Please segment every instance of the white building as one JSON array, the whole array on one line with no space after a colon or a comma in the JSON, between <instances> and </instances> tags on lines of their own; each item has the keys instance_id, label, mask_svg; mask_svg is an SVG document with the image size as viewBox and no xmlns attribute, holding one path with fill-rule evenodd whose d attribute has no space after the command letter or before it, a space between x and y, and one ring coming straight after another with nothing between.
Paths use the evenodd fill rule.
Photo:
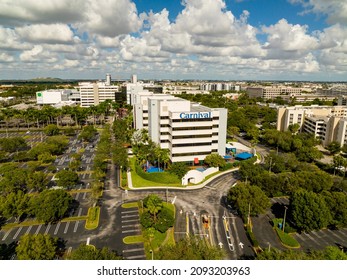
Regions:
<instances>
[{"instance_id":1,"label":"white building","mask_svg":"<svg viewBox=\"0 0 347 280\"><path fill-rule=\"evenodd\" d=\"M211 108L169 95L159 94L152 94L139 94L134 100L139 103L134 105L134 117L136 129L148 128L149 135L153 141L159 144L164 149L169 149L170 153L170 158L172 162L188 162L196 164L212 153L217 153L223 156L225 155L227 116L227 109L221 108Z\"/></svg>"},{"instance_id":2,"label":"white building","mask_svg":"<svg viewBox=\"0 0 347 280\"><path fill-rule=\"evenodd\" d=\"M301 131L314 134L316 138L318 138L322 140L323 145L327 145L334 141L338 142L342 146L347 143L347 132L346 128L347 124L347 106L303 106L281 107L278 108L277 130L284 131L288 130L288 126L294 124L299 124Z\"/></svg>"},{"instance_id":3,"label":"white building","mask_svg":"<svg viewBox=\"0 0 347 280\"><path fill-rule=\"evenodd\" d=\"M48 90L36 92L36 103L39 105L54 105L59 104L65 102L72 103L68 101L73 101L77 103L79 103L80 99L80 95L79 95L78 91L74 90L60 89L51 89L53 90Z\"/></svg>"},{"instance_id":4,"label":"white building","mask_svg":"<svg viewBox=\"0 0 347 280\"><path fill-rule=\"evenodd\" d=\"M116 95L119 91L119 87L115 85L108 85L108 83L102 82L93 83L87 82L81 82L83 83L79 83L79 89L81 101L81 107L88 107L97 105L103 102L103 101L110 100L115 101L116 99Z\"/></svg>"}]
</instances>

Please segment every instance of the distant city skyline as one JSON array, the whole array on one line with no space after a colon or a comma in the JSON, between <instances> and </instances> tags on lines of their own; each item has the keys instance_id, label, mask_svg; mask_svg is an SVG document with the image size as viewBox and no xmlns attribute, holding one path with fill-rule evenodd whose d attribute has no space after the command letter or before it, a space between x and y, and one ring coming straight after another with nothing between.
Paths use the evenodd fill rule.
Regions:
<instances>
[{"instance_id":1,"label":"distant city skyline","mask_svg":"<svg viewBox=\"0 0 347 280\"><path fill-rule=\"evenodd\" d=\"M113 79L129 79L131 74L136 73L139 79L202 80L248 80L347 81L347 1L337 0L175 0L168 1L154 0L47 0L43 1L31 0L18 0L14 1L0 0L0 80L11 79L30 79L38 77L54 77L64 79L104 79L106 74L110 73Z\"/></svg>"}]
</instances>

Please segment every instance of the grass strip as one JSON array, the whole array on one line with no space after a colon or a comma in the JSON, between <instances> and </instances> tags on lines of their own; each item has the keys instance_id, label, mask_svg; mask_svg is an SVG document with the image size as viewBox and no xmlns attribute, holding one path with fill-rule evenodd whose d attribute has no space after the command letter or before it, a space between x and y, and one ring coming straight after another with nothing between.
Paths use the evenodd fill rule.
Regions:
<instances>
[{"instance_id":1,"label":"grass strip","mask_svg":"<svg viewBox=\"0 0 347 280\"><path fill-rule=\"evenodd\" d=\"M97 228L99 223L100 209L100 207L96 206L98 207L90 207L88 210L88 217L86 221L85 228L88 230L92 230Z\"/></svg>"},{"instance_id":2,"label":"grass strip","mask_svg":"<svg viewBox=\"0 0 347 280\"><path fill-rule=\"evenodd\" d=\"M142 235L135 235L131 236L127 236L123 238L123 243L128 244L132 244L143 243L144 241L144 239Z\"/></svg>"}]
</instances>

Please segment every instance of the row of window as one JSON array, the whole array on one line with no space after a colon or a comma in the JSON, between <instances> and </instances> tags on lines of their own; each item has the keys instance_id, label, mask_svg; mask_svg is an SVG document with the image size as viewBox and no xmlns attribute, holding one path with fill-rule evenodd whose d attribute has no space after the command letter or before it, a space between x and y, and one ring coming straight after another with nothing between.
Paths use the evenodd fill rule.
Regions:
<instances>
[{"instance_id":1,"label":"row of window","mask_svg":"<svg viewBox=\"0 0 347 280\"><path fill-rule=\"evenodd\" d=\"M191 156L208 155L212 153L216 153L219 151L216 149L212 149L214 150L201 152L189 153L177 153L171 155L174 157Z\"/></svg>"}]
</instances>

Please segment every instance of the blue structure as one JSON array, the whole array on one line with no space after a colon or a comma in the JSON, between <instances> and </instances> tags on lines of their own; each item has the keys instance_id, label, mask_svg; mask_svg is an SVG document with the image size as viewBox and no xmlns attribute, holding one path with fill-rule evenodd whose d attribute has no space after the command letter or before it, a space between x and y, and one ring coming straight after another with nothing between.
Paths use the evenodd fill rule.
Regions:
<instances>
[{"instance_id":1,"label":"blue structure","mask_svg":"<svg viewBox=\"0 0 347 280\"><path fill-rule=\"evenodd\" d=\"M247 152L244 152L237 154L235 157L236 160L245 160L253 157L253 154Z\"/></svg>"}]
</instances>

